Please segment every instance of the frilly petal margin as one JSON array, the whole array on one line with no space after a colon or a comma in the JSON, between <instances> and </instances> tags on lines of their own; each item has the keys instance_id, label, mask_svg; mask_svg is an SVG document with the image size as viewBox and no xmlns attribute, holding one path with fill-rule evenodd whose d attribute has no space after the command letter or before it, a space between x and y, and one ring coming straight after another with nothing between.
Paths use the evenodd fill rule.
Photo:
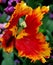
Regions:
<instances>
[{"instance_id":1,"label":"frilly petal margin","mask_svg":"<svg viewBox=\"0 0 53 65\"><path fill-rule=\"evenodd\" d=\"M12 35L12 32L11 31L7 29L4 33L1 39L2 39L2 47L5 52L9 52L8 53L13 51L14 43L15 43L15 39Z\"/></svg>"},{"instance_id":2,"label":"frilly petal margin","mask_svg":"<svg viewBox=\"0 0 53 65\"><path fill-rule=\"evenodd\" d=\"M15 46L18 51L18 56L25 57L31 59L31 61L41 60L44 64L46 62L45 58L49 58L50 56L51 51L50 53L51 48L49 48L49 45L46 41L45 37L42 33L38 33L35 37L35 39L30 38L26 37L25 37L21 39L16 39L16 41Z\"/></svg>"},{"instance_id":3,"label":"frilly petal margin","mask_svg":"<svg viewBox=\"0 0 53 65\"><path fill-rule=\"evenodd\" d=\"M19 18L30 13L31 13L32 9L32 8L27 6L26 3L25 4L22 0L21 3L19 3L15 6L15 10L10 19L8 23L5 27L9 29L12 28L12 27L17 25Z\"/></svg>"},{"instance_id":4,"label":"frilly petal margin","mask_svg":"<svg viewBox=\"0 0 53 65\"><path fill-rule=\"evenodd\" d=\"M49 43L46 42L46 40L45 36L41 33L39 33L39 27L40 27L42 23L41 22L44 15L45 14L49 11L49 8L45 6L41 7L36 7L38 8L33 9L30 7L26 5L26 2L25 4L22 0L22 2L17 4L15 8L15 10L10 19L8 23L7 22L7 26L5 26L7 30L4 32L4 36L3 34L1 41L2 39L2 47L3 47L5 51L10 52L13 50L13 49L15 45L15 49L16 48L18 52L18 56L25 57L31 59L31 61L41 60L44 64L46 62L45 58L49 58L50 56L51 51L50 53L51 50L49 46ZM19 19L20 18L23 16L25 16L25 21L27 26L25 27L27 28L25 28L21 31L18 33L18 29L16 27L17 23L18 25Z\"/></svg>"}]
</instances>

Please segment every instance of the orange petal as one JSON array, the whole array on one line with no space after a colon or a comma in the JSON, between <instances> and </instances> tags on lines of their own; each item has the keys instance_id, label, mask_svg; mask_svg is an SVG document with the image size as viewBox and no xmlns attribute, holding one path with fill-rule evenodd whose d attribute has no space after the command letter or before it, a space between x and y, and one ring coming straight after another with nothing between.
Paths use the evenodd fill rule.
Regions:
<instances>
[{"instance_id":1,"label":"orange petal","mask_svg":"<svg viewBox=\"0 0 53 65\"><path fill-rule=\"evenodd\" d=\"M13 48L14 42L15 41L13 35L12 37L12 32L10 30L6 30L3 35L2 38L3 39L2 42L2 47L4 51L8 52L12 52Z\"/></svg>"},{"instance_id":2,"label":"orange petal","mask_svg":"<svg viewBox=\"0 0 53 65\"><path fill-rule=\"evenodd\" d=\"M37 37L37 35L40 37L34 39L34 38L25 37L21 39L18 39L16 40L15 46L18 51L18 56L25 57L31 59L32 61L41 60L43 63L46 62L45 58L50 57L50 54L51 52L50 51L52 50L49 48L49 44L46 42L44 35L39 33L39 34L37 34L35 37ZM41 40L43 40L41 41ZM40 35L39 35L40 34ZM47 53L47 54L46 54Z\"/></svg>"},{"instance_id":3,"label":"orange petal","mask_svg":"<svg viewBox=\"0 0 53 65\"><path fill-rule=\"evenodd\" d=\"M9 25L7 24L6 28L11 28L16 25L17 25L19 18L23 16L31 13L32 9L32 8L26 5L26 3L22 2L20 3L19 3L15 6L15 10L10 19L8 23L9 23Z\"/></svg>"}]
</instances>

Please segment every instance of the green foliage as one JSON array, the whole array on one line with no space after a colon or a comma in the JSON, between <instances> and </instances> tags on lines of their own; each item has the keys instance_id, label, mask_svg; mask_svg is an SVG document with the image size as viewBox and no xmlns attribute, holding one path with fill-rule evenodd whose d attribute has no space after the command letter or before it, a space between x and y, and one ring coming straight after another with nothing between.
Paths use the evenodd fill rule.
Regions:
<instances>
[{"instance_id":1,"label":"green foliage","mask_svg":"<svg viewBox=\"0 0 53 65\"><path fill-rule=\"evenodd\" d=\"M9 53L5 52L3 52L3 57L4 59L8 58L12 58L12 60L14 55L13 52Z\"/></svg>"},{"instance_id":2,"label":"green foliage","mask_svg":"<svg viewBox=\"0 0 53 65\"><path fill-rule=\"evenodd\" d=\"M1 4L0 7L0 11L3 12L4 8Z\"/></svg>"},{"instance_id":3,"label":"green foliage","mask_svg":"<svg viewBox=\"0 0 53 65\"><path fill-rule=\"evenodd\" d=\"M1 65L14 65L13 54L14 53L9 53L3 52L3 56L4 60L3 60Z\"/></svg>"},{"instance_id":4,"label":"green foliage","mask_svg":"<svg viewBox=\"0 0 53 65\"><path fill-rule=\"evenodd\" d=\"M0 53L2 53L2 56L3 56L2 63L0 65L14 65L14 54L16 55L16 58L15 59L19 59L22 62L22 64L19 63L19 64L17 63L17 65L45 65L46 64L47 65L50 63L50 65L53 65L53 58L51 59L51 58L47 59L48 60L45 64L42 63L40 61L32 62L27 58L18 57L18 53L16 51L14 51L12 53L6 53L6 52L4 52L2 53L2 50L0 49ZM50 17L49 17L49 13L48 14L44 15L44 17L43 20L42 20L43 22L42 22L43 23L42 26L40 27L39 32L42 32L46 36L46 41L50 43L50 46L53 49L53 35L52 35L52 32L53 32L53 19L50 19ZM27 3L28 6L32 7L33 9L36 8L37 6L42 6L44 2L45 5L44 0L24 0ZM3 12L3 15L0 17L0 23L4 23L4 22L7 22L7 20L6 21L8 15L2 11L4 11L4 7L2 5L0 5L0 11ZM23 17L19 19L19 29L18 32L20 32L25 27L20 25L24 20L25 17ZM49 12L53 12L53 4L48 5L50 6L50 11ZM49 0L47 2L49 2ZM46 64L47 62L48 64ZM50 0L51 1L51 0ZM49 4L49 3L48 3Z\"/></svg>"},{"instance_id":5,"label":"green foliage","mask_svg":"<svg viewBox=\"0 0 53 65\"><path fill-rule=\"evenodd\" d=\"M0 23L2 23L6 22L7 14L3 13L3 14L0 18Z\"/></svg>"},{"instance_id":6,"label":"green foliage","mask_svg":"<svg viewBox=\"0 0 53 65\"><path fill-rule=\"evenodd\" d=\"M45 29L49 30L51 33L53 30L53 20L49 18L49 14L45 15L43 19L43 23L42 28Z\"/></svg>"},{"instance_id":7,"label":"green foliage","mask_svg":"<svg viewBox=\"0 0 53 65\"><path fill-rule=\"evenodd\" d=\"M53 10L53 4L51 4L50 7L50 12L52 12Z\"/></svg>"},{"instance_id":8,"label":"green foliage","mask_svg":"<svg viewBox=\"0 0 53 65\"><path fill-rule=\"evenodd\" d=\"M24 0L27 4L33 8L36 8L37 6L41 6L41 2L44 0Z\"/></svg>"},{"instance_id":9,"label":"green foliage","mask_svg":"<svg viewBox=\"0 0 53 65\"><path fill-rule=\"evenodd\" d=\"M53 49L53 38L52 34L53 30L53 20L49 18L49 14L46 14L43 19L43 21L42 19L43 23L41 27L40 28L40 32L41 32L46 36L46 40L51 43L50 44L50 45Z\"/></svg>"},{"instance_id":10,"label":"green foliage","mask_svg":"<svg viewBox=\"0 0 53 65\"><path fill-rule=\"evenodd\" d=\"M13 59L12 59L8 57L9 58L7 58L3 60L1 65L14 65L14 63Z\"/></svg>"}]
</instances>

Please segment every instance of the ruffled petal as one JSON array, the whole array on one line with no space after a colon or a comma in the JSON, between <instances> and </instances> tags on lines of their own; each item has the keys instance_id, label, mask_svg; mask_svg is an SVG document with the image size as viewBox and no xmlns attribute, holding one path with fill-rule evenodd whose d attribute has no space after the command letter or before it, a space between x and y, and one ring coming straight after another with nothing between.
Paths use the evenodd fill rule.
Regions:
<instances>
[{"instance_id":1,"label":"ruffled petal","mask_svg":"<svg viewBox=\"0 0 53 65\"><path fill-rule=\"evenodd\" d=\"M17 39L15 45L15 46L18 51L18 56L25 57L31 59L32 61L41 60L43 63L46 62L45 58L49 58L50 56L50 50L52 49L49 48L49 44L47 43L43 34L42 33L38 33L35 37L35 39L27 37L25 37L21 39ZM46 53L47 53L47 54L46 55Z\"/></svg>"},{"instance_id":2,"label":"ruffled petal","mask_svg":"<svg viewBox=\"0 0 53 65\"><path fill-rule=\"evenodd\" d=\"M19 18L23 16L28 14L30 12L31 14L32 8L27 6L26 3L22 2L20 3L18 3L15 8L15 10L10 19L7 25L6 24L6 28L11 28L16 25L17 25Z\"/></svg>"},{"instance_id":3,"label":"ruffled petal","mask_svg":"<svg viewBox=\"0 0 53 65\"><path fill-rule=\"evenodd\" d=\"M10 30L6 30L3 35L2 38L2 47L4 51L8 52L12 52L14 43L15 43L15 40L13 36L12 37L12 32Z\"/></svg>"},{"instance_id":4,"label":"ruffled petal","mask_svg":"<svg viewBox=\"0 0 53 65\"><path fill-rule=\"evenodd\" d=\"M32 35L38 32L39 31L39 27L40 27L42 23L42 19L45 13L47 13L49 10L49 8L45 6L41 7L38 7L32 11L32 13L27 15L25 19L26 25L27 25L26 30L26 32L32 34Z\"/></svg>"}]
</instances>

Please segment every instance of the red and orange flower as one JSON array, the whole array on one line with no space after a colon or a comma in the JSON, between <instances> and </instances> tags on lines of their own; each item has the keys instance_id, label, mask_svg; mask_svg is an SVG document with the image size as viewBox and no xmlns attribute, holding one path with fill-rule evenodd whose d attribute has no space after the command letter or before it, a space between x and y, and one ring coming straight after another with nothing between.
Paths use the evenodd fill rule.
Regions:
<instances>
[{"instance_id":1,"label":"red and orange flower","mask_svg":"<svg viewBox=\"0 0 53 65\"><path fill-rule=\"evenodd\" d=\"M3 36L2 39L2 46L5 51L10 52L12 51L14 47L18 50L18 56L25 57L31 59L31 61L41 60L43 63L46 62L45 58L49 58L50 56L50 50L51 50L49 46L49 43L46 42L46 40L45 36L41 33L39 31L39 27L41 26L42 22L41 21L43 17L43 15L49 11L49 8L45 6L41 7L43 8L39 7L33 10L32 8L26 5L26 3L22 2L20 3L18 3L15 8L15 10L10 19L7 25L6 26L6 31L5 31ZM24 26L26 27L22 28L23 29L18 32L19 28L18 26L17 28L17 25L19 21L19 19L23 16L25 16L25 20L22 22L25 22Z\"/></svg>"}]
</instances>

